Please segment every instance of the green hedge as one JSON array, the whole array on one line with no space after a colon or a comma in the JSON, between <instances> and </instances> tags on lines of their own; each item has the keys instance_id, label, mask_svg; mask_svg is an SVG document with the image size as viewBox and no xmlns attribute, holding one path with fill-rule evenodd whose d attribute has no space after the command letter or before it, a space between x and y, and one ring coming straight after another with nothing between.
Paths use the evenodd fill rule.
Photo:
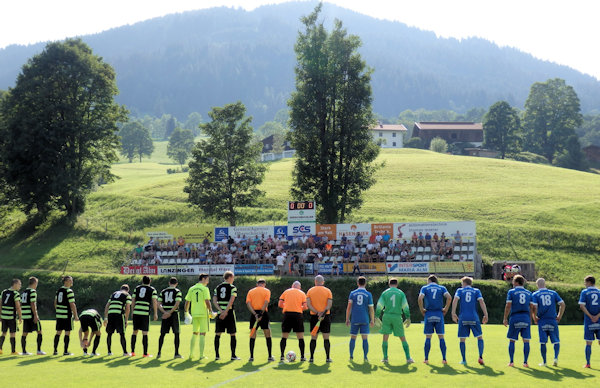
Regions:
<instances>
[{"instance_id":1,"label":"green hedge","mask_svg":"<svg viewBox=\"0 0 600 388\"><path fill-rule=\"evenodd\" d=\"M121 284L127 283L132 289L141 282L141 276L73 274L76 301L79 312L89 307L102 311L110 294L119 288ZM61 285L60 274L51 272L20 271L0 269L0 290L10 286L10 280L15 277L22 279L25 288L29 276L37 276L40 281L38 289L38 306L42 318L53 318L53 299L56 291ZM491 323L501 323L504 309L506 293L510 286L502 281L486 281L475 281L474 286L481 290L487 305ZM330 288L334 297L332 315L334 322L344 322L348 293L356 287L355 278L343 277L345 278L326 278L326 286ZM562 322L568 324L582 324L583 316L578 305L579 294L583 286L579 286L549 283L549 287L555 289L567 303L567 309ZM399 288L405 292L409 303L413 322L420 322L423 318L418 310L417 301L419 290L427 282L422 278L399 278ZM274 321L281 321L281 313L277 305L278 297L296 278L285 278L267 277L267 286L272 292L272 300L268 308ZM235 309L238 320L249 320L249 314L245 306L245 300L248 290L255 286L256 277L236 277L235 283L238 289L238 298L235 304ZM387 286L385 277L369 278L367 289L373 293L376 302L378 297ZM193 277L179 277L179 287L184 293L197 281ZM441 285L446 286L452 295L461 284L457 279L440 280ZM168 276L154 276L152 285L159 290L167 286ZM308 290L313 284L312 278L301 279L303 290ZM210 288L213 289L222 279L215 276L210 279ZM530 283L527 287L533 291L536 284ZM445 321L450 322L451 318L447 313Z\"/></svg>"}]
</instances>

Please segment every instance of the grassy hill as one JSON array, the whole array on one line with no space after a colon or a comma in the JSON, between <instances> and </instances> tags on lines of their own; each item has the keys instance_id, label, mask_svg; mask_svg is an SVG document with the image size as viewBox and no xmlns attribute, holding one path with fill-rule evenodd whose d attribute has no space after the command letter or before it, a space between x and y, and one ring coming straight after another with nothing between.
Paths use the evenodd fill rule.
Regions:
<instances>
[{"instance_id":1,"label":"grassy hill","mask_svg":"<svg viewBox=\"0 0 600 388\"><path fill-rule=\"evenodd\" d=\"M536 261L539 274L557 281L579 283L586 273L600 273L600 220L598 209L600 205L600 176L548 166L501 160L445 155L419 150L382 150L378 161L385 161L385 167L378 172L378 183L367 193L364 206L352 215L352 222L467 220L477 220L479 250L486 262L516 258ZM9 218L0 229L0 266L17 268L64 269L91 272L114 272L137 241L143 239L143 228L179 225L215 224L214 220L204 220L198 212L187 205L183 188L187 174L166 174L167 159L159 151L148 162L116 164L112 171L121 178L115 182L101 187L89 197L87 209L75 225L66 225L53 218L34 232L26 232L22 226L23 216L16 214ZM270 163L263 187L267 194L260 207L246 209L247 224L280 222L286 219L285 208L291 182L292 159Z\"/></svg>"}]
</instances>

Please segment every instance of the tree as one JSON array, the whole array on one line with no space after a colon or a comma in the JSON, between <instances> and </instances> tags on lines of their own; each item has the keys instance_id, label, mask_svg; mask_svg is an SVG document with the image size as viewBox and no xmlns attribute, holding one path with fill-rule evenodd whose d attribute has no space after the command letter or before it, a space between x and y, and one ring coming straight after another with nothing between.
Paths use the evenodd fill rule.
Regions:
<instances>
[{"instance_id":1,"label":"tree","mask_svg":"<svg viewBox=\"0 0 600 388\"><path fill-rule=\"evenodd\" d=\"M259 163L262 143L253 141L253 130L250 124L251 118L245 117L246 107L240 102L214 108L208 113L212 121L201 125L202 133L206 135L209 139L199 141L193 149L187 186L183 190L189 194L188 202L200 208L208 216L227 220L233 227L241 217L237 208L253 205L264 193L257 188L263 181L266 167Z\"/></svg>"},{"instance_id":2,"label":"tree","mask_svg":"<svg viewBox=\"0 0 600 388\"><path fill-rule=\"evenodd\" d=\"M194 135L198 135L200 131L199 126L202 123L203 119L201 114L197 112L193 112L188 115L188 116L183 126L184 129L188 129L192 131Z\"/></svg>"},{"instance_id":3,"label":"tree","mask_svg":"<svg viewBox=\"0 0 600 388\"><path fill-rule=\"evenodd\" d=\"M564 148L556 157L554 161L554 165L560 167L585 171L589 168L588 163L585 155L581 148L579 140L576 135L571 135L567 140Z\"/></svg>"},{"instance_id":4,"label":"tree","mask_svg":"<svg viewBox=\"0 0 600 388\"><path fill-rule=\"evenodd\" d=\"M483 146L492 149L499 151L502 159L504 159L507 153L516 153L520 151L519 147L520 137L520 120L518 111L510 106L506 101L499 101L492 105L487 113L485 114L483 122L484 138Z\"/></svg>"},{"instance_id":5,"label":"tree","mask_svg":"<svg viewBox=\"0 0 600 388\"><path fill-rule=\"evenodd\" d=\"M287 133L286 128L278 122L274 121L268 121L258 128L257 135L262 139L271 135L275 134L279 134L285 136Z\"/></svg>"},{"instance_id":6,"label":"tree","mask_svg":"<svg viewBox=\"0 0 600 388\"><path fill-rule=\"evenodd\" d=\"M296 88L288 102L290 109L290 141L297 154L293 174L292 197L296 199L313 199L320 205L316 219L322 223L343 223L352 211L361 207L363 201L362 193L375 183L375 172L378 166L373 163L379 152L379 147L373 142L369 129L375 122L372 111L371 72L357 51L361 44L357 36L347 34L340 21L336 19L333 31L329 32L324 28L323 22L317 22L322 6L321 2L310 15L302 18L305 30L299 33L295 47L297 62L295 69L296 77Z\"/></svg>"},{"instance_id":7,"label":"tree","mask_svg":"<svg viewBox=\"0 0 600 388\"><path fill-rule=\"evenodd\" d=\"M582 123L579 99L573 88L567 85L563 79L555 78L542 83L538 82L533 84L525 104L524 124L525 140L525 150L545 156L551 164L556 155L564 150L568 139Z\"/></svg>"},{"instance_id":8,"label":"tree","mask_svg":"<svg viewBox=\"0 0 600 388\"><path fill-rule=\"evenodd\" d=\"M432 151L440 153L446 153L448 149L448 145L446 141L442 138L438 137L436 137L431 140L429 149Z\"/></svg>"},{"instance_id":9,"label":"tree","mask_svg":"<svg viewBox=\"0 0 600 388\"><path fill-rule=\"evenodd\" d=\"M177 122L175 118L169 115L167 121L166 119L165 127L165 131L164 138L167 139L171 137L171 136L174 132L177 126ZM163 115L163 118L165 118L165 115Z\"/></svg>"},{"instance_id":10,"label":"tree","mask_svg":"<svg viewBox=\"0 0 600 388\"><path fill-rule=\"evenodd\" d=\"M127 119L125 108L115 103L114 97L118 92L113 68L93 53L91 49L79 39L69 39L63 42L49 43L42 53L31 58L23 67L14 88L10 90L2 105L5 127L1 137L5 139L2 155L7 183L15 188L15 195L29 216L36 209L38 216L44 218L51 209L63 209L71 219L84 210L86 196L99 181L107 182L114 178L110 171L111 164L117 160L116 150L119 144L117 123Z\"/></svg>"},{"instance_id":11,"label":"tree","mask_svg":"<svg viewBox=\"0 0 600 388\"><path fill-rule=\"evenodd\" d=\"M154 145L150 135L150 131L138 121L134 121L124 125L122 129L120 130L119 135L121 139L121 153L125 158L126 156L131 164L135 156L139 156L140 163L142 160L142 156L146 154L149 158L154 150Z\"/></svg>"},{"instance_id":12,"label":"tree","mask_svg":"<svg viewBox=\"0 0 600 388\"><path fill-rule=\"evenodd\" d=\"M189 157L191 153L194 146L194 138L193 134L191 130L187 129L176 128L173 132L169 140L167 147L167 155L173 160L177 162L181 165L183 165Z\"/></svg>"}]
</instances>

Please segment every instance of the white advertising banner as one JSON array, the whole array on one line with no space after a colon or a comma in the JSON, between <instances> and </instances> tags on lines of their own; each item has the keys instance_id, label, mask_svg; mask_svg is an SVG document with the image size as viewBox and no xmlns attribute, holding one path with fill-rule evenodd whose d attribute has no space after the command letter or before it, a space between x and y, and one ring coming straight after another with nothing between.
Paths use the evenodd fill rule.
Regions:
<instances>
[{"instance_id":1,"label":"white advertising banner","mask_svg":"<svg viewBox=\"0 0 600 388\"><path fill-rule=\"evenodd\" d=\"M462 240L473 240L476 235L476 225L475 221L454 221L450 222L444 222L398 223L394 223L394 239L401 239L409 241L412 237L413 233L417 234L422 233L424 237L427 232L432 236L436 233L440 238L443 232L448 239L453 239L458 230Z\"/></svg>"},{"instance_id":2,"label":"white advertising banner","mask_svg":"<svg viewBox=\"0 0 600 388\"><path fill-rule=\"evenodd\" d=\"M234 238L246 236L247 238L252 237L259 236L259 238L264 235L265 238L274 236L274 226L270 226L266 225L267 226L241 226L229 227L229 235Z\"/></svg>"},{"instance_id":3,"label":"white advertising banner","mask_svg":"<svg viewBox=\"0 0 600 388\"><path fill-rule=\"evenodd\" d=\"M386 263L387 269L388 274L404 273L429 273L429 262L388 262Z\"/></svg>"},{"instance_id":4,"label":"white advertising banner","mask_svg":"<svg viewBox=\"0 0 600 388\"><path fill-rule=\"evenodd\" d=\"M336 229L337 236L337 240L341 240L344 236L349 239L353 239L359 234L363 235L363 240L366 238L367 241L371 233L371 224L365 223L359 223L357 224L337 224Z\"/></svg>"},{"instance_id":5,"label":"white advertising banner","mask_svg":"<svg viewBox=\"0 0 600 388\"><path fill-rule=\"evenodd\" d=\"M213 275L221 275L228 271L234 271L234 265L181 265L179 266L172 265L168 266L158 266L158 275L198 275L202 273Z\"/></svg>"}]
</instances>

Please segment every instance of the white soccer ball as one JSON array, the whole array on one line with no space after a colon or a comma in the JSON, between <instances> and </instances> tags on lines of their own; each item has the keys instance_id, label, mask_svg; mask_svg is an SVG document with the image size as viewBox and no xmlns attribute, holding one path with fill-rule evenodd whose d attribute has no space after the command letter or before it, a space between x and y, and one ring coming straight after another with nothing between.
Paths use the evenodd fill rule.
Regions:
<instances>
[{"instance_id":1,"label":"white soccer ball","mask_svg":"<svg viewBox=\"0 0 600 388\"><path fill-rule=\"evenodd\" d=\"M286 360L289 362L294 362L296 359L296 353L293 351L288 351L286 355Z\"/></svg>"}]
</instances>

